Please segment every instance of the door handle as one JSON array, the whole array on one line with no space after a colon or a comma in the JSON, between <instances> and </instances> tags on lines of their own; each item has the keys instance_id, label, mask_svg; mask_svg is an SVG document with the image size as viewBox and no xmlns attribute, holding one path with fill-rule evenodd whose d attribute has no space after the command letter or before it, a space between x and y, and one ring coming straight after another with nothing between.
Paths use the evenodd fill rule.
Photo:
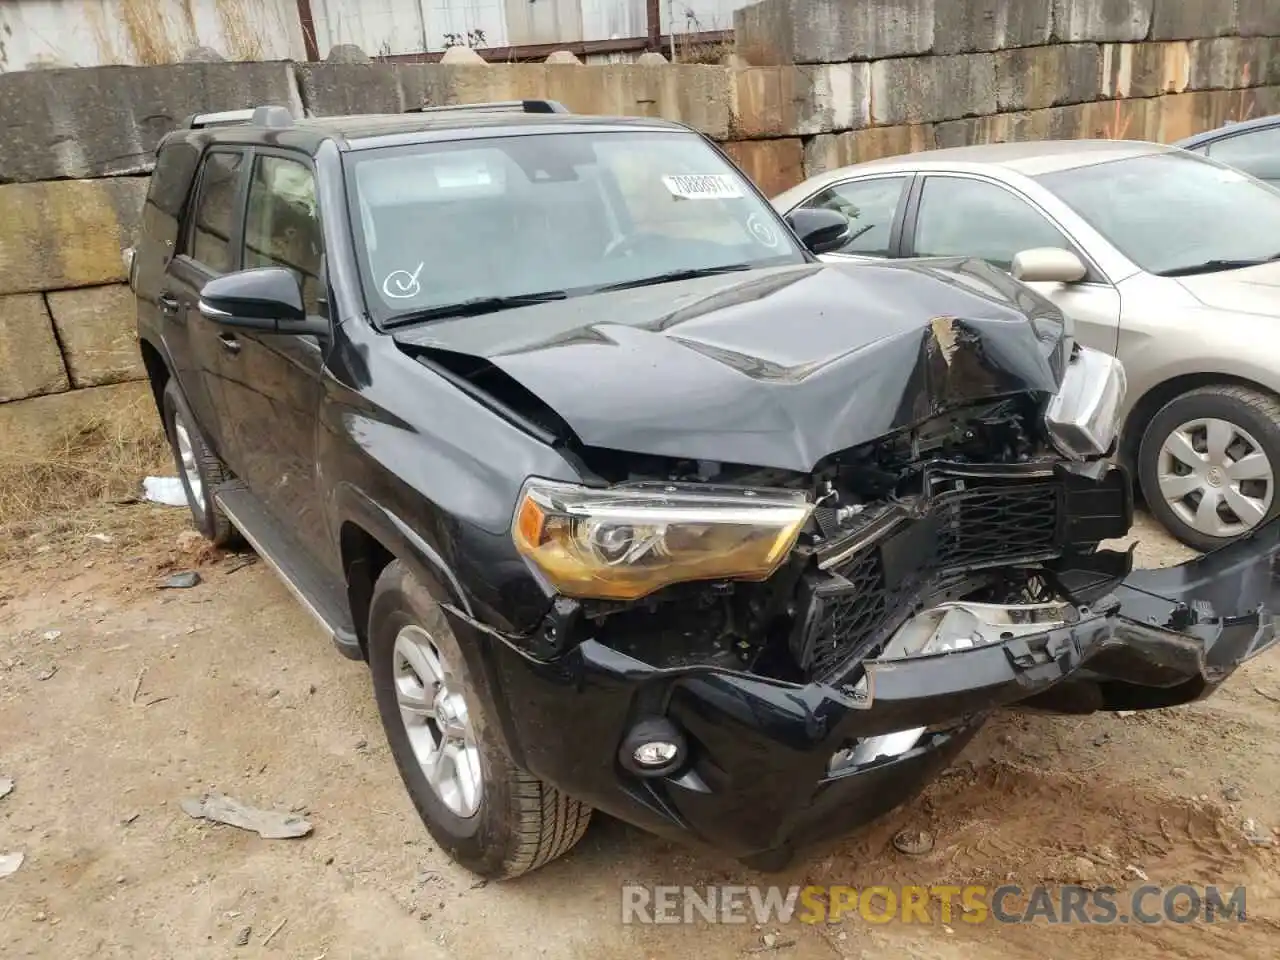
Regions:
<instances>
[{"instance_id":1,"label":"door handle","mask_svg":"<svg viewBox=\"0 0 1280 960\"><path fill-rule=\"evenodd\" d=\"M218 340L224 349L233 354L238 354L241 349L241 343L233 334L227 333L222 333L218 335Z\"/></svg>"},{"instance_id":2,"label":"door handle","mask_svg":"<svg viewBox=\"0 0 1280 960\"><path fill-rule=\"evenodd\" d=\"M162 312L166 315L174 315L178 313L180 306L179 301L174 297L165 293L158 298L158 303Z\"/></svg>"}]
</instances>

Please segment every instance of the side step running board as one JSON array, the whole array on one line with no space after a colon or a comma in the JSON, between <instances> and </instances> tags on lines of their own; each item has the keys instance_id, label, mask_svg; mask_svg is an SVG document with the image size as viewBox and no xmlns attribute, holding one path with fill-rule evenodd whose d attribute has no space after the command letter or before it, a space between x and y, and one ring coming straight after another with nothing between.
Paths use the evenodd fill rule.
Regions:
<instances>
[{"instance_id":1,"label":"side step running board","mask_svg":"<svg viewBox=\"0 0 1280 960\"><path fill-rule=\"evenodd\" d=\"M241 481L234 481L218 488L214 493L215 500L235 527L240 531L259 556L273 569L300 602L325 629L340 652L349 659L362 660L363 654L349 614L340 599L346 596L346 587L317 565L255 495Z\"/></svg>"}]
</instances>

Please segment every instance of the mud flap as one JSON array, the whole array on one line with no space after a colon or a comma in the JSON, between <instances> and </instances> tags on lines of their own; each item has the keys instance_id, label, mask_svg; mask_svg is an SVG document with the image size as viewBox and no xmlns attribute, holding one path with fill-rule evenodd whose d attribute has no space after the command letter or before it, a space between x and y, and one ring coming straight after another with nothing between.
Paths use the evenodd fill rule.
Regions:
<instances>
[{"instance_id":1,"label":"mud flap","mask_svg":"<svg viewBox=\"0 0 1280 960\"><path fill-rule=\"evenodd\" d=\"M860 732L873 733L929 725L1010 705L1067 713L1156 708L1186 703L1207 696L1242 663L1276 643L1280 600L1280 519L1214 552L1174 568L1134 572L1092 609L1081 608L1079 621L1046 632L967 650L867 663L865 689L851 691L870 714L858 724Z\"/></svg>"}]
</instances>

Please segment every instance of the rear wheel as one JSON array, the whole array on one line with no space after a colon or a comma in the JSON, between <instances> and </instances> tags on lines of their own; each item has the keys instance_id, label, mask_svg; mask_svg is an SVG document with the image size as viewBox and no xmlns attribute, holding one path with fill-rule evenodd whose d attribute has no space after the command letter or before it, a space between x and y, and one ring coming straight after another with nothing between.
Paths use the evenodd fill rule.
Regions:
<instances>
[{"instance_id":1,"label":"rear wheel","mask_svg":"<svg viewBox=\"0 0 1280 960\"><path fill-rule=\"evenodd\" d=\"M231 478L229 472L204 442L182 398L175 381L170 378L165 387L162 397L164 424L179 475L196 528L218 547L232 545L237 539L236 530L215 502L213 495L216 488Z\"/></svg>"},{"instance_id":2,"label":"rear wheel","mask_svg":"<svg viewBox=\"0 0 1280 960\"><path fill-rule=\"evenodd\" d=\"M1159 411L1148 426L1139 450L1139 474L1144 497L1153 514L1176 538L1199 551L1213 550L1243 535L1280 513L1280 497L1275 496L1280 467L1280 402L1275 397L1236 385L1200 388L1180 396Z\"/></svg>"},{"instance_id":3,"label":"rear wheel","mask_svg":"<svg viewBox=\"0 0 1280 960\"><path fill-rule=\"evenodd\" d=\"M457 642L439 606L398 560L380 575L371 603L369 630L369 661L379 710L392 753L404 783L424 823L436 842L460 864L485 878L510 878L534 870L570 850L585 833L591 810L513 765L482 710L475 685Z\"/></svg>"}]
</instances>

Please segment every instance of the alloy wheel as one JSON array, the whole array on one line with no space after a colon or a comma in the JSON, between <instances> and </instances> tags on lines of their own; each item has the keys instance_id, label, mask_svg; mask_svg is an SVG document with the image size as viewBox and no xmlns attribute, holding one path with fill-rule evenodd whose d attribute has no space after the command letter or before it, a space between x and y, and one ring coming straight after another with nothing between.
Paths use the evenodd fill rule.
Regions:
<instances>
[{"instance_id":1,"label":"alloy wheel","mask_svg":"<svg viewBox=\"0 0 1280 960\"><path fill-rule=\"evenodd\" d=\"M1166 438L1160 450L1157 479L1161 495L1177 516L1199 533L1216 538L1230 538L1244 534L1256 526L1269 514L1275 490L1274 468L1259 442L1247 431L1232 422L1215 418L1201 418L1183 423Z\"/></svg>"},{"instance_id":2,"label":"alloy wheel","mask_svg":"<svg viewBox=\"0 0 1280 960\"><path fill-rule=\"evenodd\" d=\"M191 433L180 412L174 415L174 431L177 444L181 468L187 483L193 503L193 507L203 513L205 506L203 485L198 465L197 456Z\"/></svg>"},{"instance_id":3,"label":"alloy wheel","mask_svg":"<svg viewBox=\"0 0 1280 960\"><path fill-rule=\"evenodd\" d=\"M401 629L395 640L393 652L393 677L400 714L413 754L433 792L452 813L465 820L479 811L483 790L483 779L476 739L460 683L428 633L419 626L411 625Z\"/></svg>"}]
</instances>

